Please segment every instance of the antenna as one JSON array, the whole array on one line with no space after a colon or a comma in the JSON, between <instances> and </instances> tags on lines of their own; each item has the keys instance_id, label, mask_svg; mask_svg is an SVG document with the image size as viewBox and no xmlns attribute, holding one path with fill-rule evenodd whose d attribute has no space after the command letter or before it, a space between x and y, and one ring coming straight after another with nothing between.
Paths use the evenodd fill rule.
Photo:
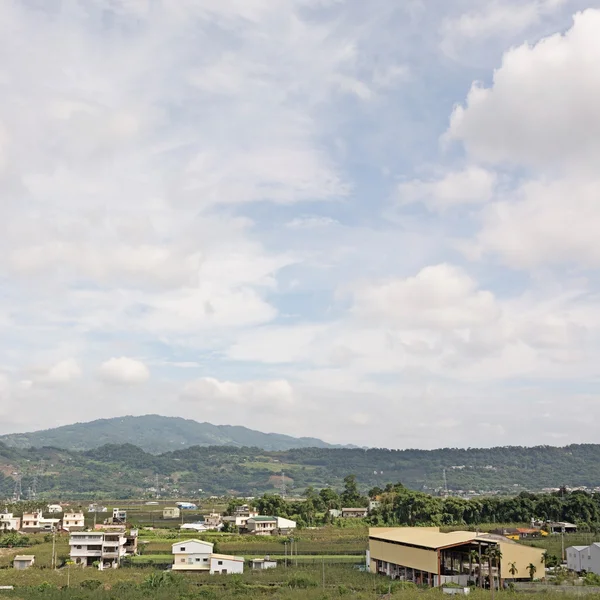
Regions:
<instances>
[{"instance_id":1,"label":"antenna","mask_svg":"<svg viewBox=\"0 0 600 600\"><path fill-rule=\"evenodd\" d=\"M43 471L43 459L40 459L40 462L37 468L34 472L32 484L28 489L28 500L36 500L37 492L38 480Z\"/></svg>"}]
</instances>

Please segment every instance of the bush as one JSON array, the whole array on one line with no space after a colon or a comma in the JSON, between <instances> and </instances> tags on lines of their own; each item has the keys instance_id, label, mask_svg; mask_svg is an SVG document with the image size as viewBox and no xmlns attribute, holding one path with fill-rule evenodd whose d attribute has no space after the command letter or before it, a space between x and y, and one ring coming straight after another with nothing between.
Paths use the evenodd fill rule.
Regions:
<instances>
[{"instance_id":1,"label":"bush","mask_svg":"<svg viewBox=\"0 0 600 600\"><path fill-rule=\"evenodd\" d=\"M318 585L316 581L306 576L299 575L290 578L287 583L288 587L293 588L305 589L315 587Z\"/></svg>"},{"instance_id":2,"label":"bush","mask_svg":"<svg viewBox=\"0 0 600 600\"><path fill-rule=\"evenodd\" d=\"M88 580L84 580L80 583L80 587L81 587L85 589L94 590L98 588L103 584L100 580L90 579Z\"/></svg>"}]
</instances>

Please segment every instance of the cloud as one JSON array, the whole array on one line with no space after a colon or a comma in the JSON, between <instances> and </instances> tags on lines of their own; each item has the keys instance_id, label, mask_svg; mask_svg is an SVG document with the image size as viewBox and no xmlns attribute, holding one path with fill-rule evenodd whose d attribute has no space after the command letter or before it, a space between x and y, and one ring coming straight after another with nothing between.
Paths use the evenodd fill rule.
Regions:
<instances>
[{"instance_id":1,"label":"cloud","mask_svg":"<svg viewBox=\"0 0 600 600\"><path fill-rule=\"evenodd\" d=\"M199 402L205 405L211 405L215 403L222 408L227 404L240 405L246 407L267 409L277 411L287 405L295 404L295 393L289 382L285 380L235 382L218 380L214 378L206 377L188 383L182 391L182 398L189 401Z\"/></svg>"},{"instance_id":2,"label":"cloud","mask_svg":"<svg viewBox=\"0 0 600 600\"><path fill-rule=\"evenodd\" d=\"M52 366L43 374L38 377L37 380L42 383L52 385L65 384L81 377L82 371L76 360L72 358L69 358L61 361Z\"/></svg>"},{"instance_id":3,"label":"cloud","mask_svg":"<svg viewBox=\"0 0 600 600\"><path fill-rule=\"evenodd\" d=\"M447 263L424 268L416 276L404 279L394 279L381 283L362 286L354 292L354 313L361 318L398 325L409 325L416 327L458 328L496 320L499 312L492 293L485 290L479 290L476 282L460 269Z\"/></svg>"},{"instance_id":4,"label":"cloud","mask_svg":"<svg viewBox=\"0 0 600 600\"><path fill-rule=\"evenodd\" d=\"M416 179L398 185L397 200L400 205L406 205L416 203L423 203L432 211L442 211L463 205L477 205L486 203L492 199L497 178L495 173L476 166L469 166L463 170L448 173L437 180L427 181Z\"/></svg>"},{"instance_id":5,"label":"cloud","mask_svg":"<svg viewBox=\"0 0 600 600\"><path fill-rule=\"evenodd\" d=\"M600 157L600 116L596 108L600 102L600 73L597 67L600 55L597 37L600 30L600 10L591 9L574 15L573 26L564 34L556 34L543 39L535 45L524 44L505 53L501 67L495 72L492 85L488 87L478 82L473 84L464 105L457 106L452 115L447 135L448 139L462 141L472 159L495 163L503 163L537 168L572 169L595 169Z\"/></svg>"},{"instance_id":6,"label":"cloud","mask_svg":"<svg viewBox=\"0 0 600 600\"><path fill-rule=\"evenodd\" d=\"M140 384L146 382L150 376L150 372L144 363L138 360L126 357L115 358L113 357L102 364L99 373L102 380L110 383L124 385L131 385Z\"/></svg>"}]
</instances>

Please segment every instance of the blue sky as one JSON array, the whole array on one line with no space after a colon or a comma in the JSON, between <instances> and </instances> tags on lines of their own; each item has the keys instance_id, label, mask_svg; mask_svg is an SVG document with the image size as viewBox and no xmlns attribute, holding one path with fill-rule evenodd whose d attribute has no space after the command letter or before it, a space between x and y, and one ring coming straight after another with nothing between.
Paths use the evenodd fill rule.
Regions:
<instances>
[{"instance_id":1,"label":"blue sky","mask_svg":"<svg viewBox=\"0 0 600 600\"><path fill-rule=\"evenodd\" d=\"M0 16L0 432L22 431L108 416L157 413L358 444L393 447L479 446L598 441L594 424L599 417L598 376L600 313L598 306L600 159L600 0L387 1L329 0L96 0L63 2L3 2Z\"/></svg>"}]
</instances>

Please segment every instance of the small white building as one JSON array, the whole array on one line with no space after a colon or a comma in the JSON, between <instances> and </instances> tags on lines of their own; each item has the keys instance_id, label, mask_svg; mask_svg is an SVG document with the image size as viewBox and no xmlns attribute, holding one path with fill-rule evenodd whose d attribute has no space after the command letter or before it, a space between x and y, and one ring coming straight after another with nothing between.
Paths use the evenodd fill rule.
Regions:
<instances>
[{"instance_id":1,"label":"small white building","mask_svg":"<svg viewBox=\"0 0 600 600\"><path fill-rule=\"evenodd\" d=\"M85 525L85 518L83 512L72 512L66 513L66 511L63 515L63 521L62 525L64 530L71 531L79 531L84 529Z\"/></svg>"},{"instance_id":2,"label":"small white building","mask_svg":"<svg viewBox=\"0 0 600 600\"><path fill-rule=\"evenodd\" d=\"M256 558L251 560L251 565L252 569L257 570L264 570L278 567L277 566L277 561L271 559L268 556L264 558Z\"/></svg>"},{"instance_id":3,"label":"small white building","mask_svg":"<svg viewBox=\"0 0 600 600\"><path fill-rule=\"evenodd\" d=\"M16 531L20 530L21 524L21 520L19 517L15 517L12 513L4 512L6 513L0 513L0 532L11 531Z\"/></svg>"},{"instance_id":4,"label":"small white building","mask_svg":"<svg viewBox=\"0 0 600 600\"><path fill-rule=\"evenodd\" d=\"M165 507L163 510L163 519L170 519L179 518L181 514L180 508L178 507Z\"/></svg>"},{"instance_id":5,"label":"small white building","mask_svg":"<svg viewBox=\"0 0 600 600\"><path fill-rule=\"evenodd\" d=\"M64 512L63 511L63 507L59 504L49 504L47 507L47 512L51 514L55 514Z\"/></svg>"},{"instance_id":6,"label":"small white building","mask_svg":"<svg viewBox=\"0 0 600 600\"><path fill-rule=\"evenodd\" d=\"M198 522L194 522L196 523L190 523L182 524L180 527L181 530L190 530L198 532L204 532L209 530L209 528L204 525L205 524Z\"/></svg>"},{"instance_id":7,"label":"small white building","mask_svg":"<svg viewBox=\"0 0 600 600\"><path fill-rule=\"evenodd\" d=\"M75 564L83 566L92 566L96 561L104 567L118 567L122 559L127 553L126 549L127 537L124 527L122 530L90 531L71 532L69 541L70 549L70 558Z\"/></svg>"},{"instance_id":8,"label":"small white building","mask_svg":"<svg viewBox=\"0 0 600 600\"><path fill-rule=\"evenodd\" d=\"M351 508L342 508L341 513L342 511L342 518L363 518L367 516L368 512L368 508L358 507Z\"/></svg>"},{"instance_id":9,"label":"small white building","mask_svg":"<svg viewBox=\"0 0 600 600\"><path fill-rule=\"evenodd\" d=\"M210 561L210 574L242 574L244 569L244 558L236 556L217 554L212 554Z\"/></svg>"},{"instance_id":10,"label":"small white building","mask_svg":"<svg viewBox=\"0 0 600 600\"><path fill-rule=\"evenodd\" d=\"M174 560L172 569L176 571L183 571L206 572L213 574L243 573L244 559L240 557L218 554L213 553L214 544L196 539L192 539L175 543L172 547L173 559Z\"/></svg>"},{"instance_id":11,"label":"small white building","mask_svg":"<svg viewBox=\"0 0 600 600\"><path fill-rule=\"evenodd\" d=\"M35 562L35 555L18 555L14 557L13 564L14 569L19 570L24 570L30 568Z\"/></svg>"},{"instance_id":12,"label":"small white building","mask_svg":"<svg viewBox=\"0 0 600 600\"><path fill-rule=\"evenodd\" d=\"M295 521L283 517L263 516L258 516L247 519L246 527L248 532L254 535L265 535L284 534L289 533L296 529L297 525Z\"/></svg>"},{"instance_id":13,"label":"small white building","mask_svg":"<svg viewBox=\"0 0 600 600\"><path fill-rule=\"evenodd\" d=\"M374 499L376 500L369 500L369 505L368 509L369 513L375 510L378 510L381 506L381 502L382 501Z\"/></svg>"},{"instance_id":14,"label":"small white building","mask_svg":"<svg viewBox=\"0 0 600 600\"><path fill-rule=\"evenodd\" d=\"M122 524L126 523L127 519L127 512L128 511L117 508L113 508L112 519L112 523L115 524Z\"/></svg>"},{"instance_id":15,"label":"small white building","mask_svg":"<svg viewBox=\"0 0 600 600\"><path fill-rule=\"evenodd\" d=\"M590 550L590 546L571 546L566 549L567 568L572 571L579 573L583 571L589 571L591 565L589 564L591 560Z\"/></svg>"}]
</instances>

